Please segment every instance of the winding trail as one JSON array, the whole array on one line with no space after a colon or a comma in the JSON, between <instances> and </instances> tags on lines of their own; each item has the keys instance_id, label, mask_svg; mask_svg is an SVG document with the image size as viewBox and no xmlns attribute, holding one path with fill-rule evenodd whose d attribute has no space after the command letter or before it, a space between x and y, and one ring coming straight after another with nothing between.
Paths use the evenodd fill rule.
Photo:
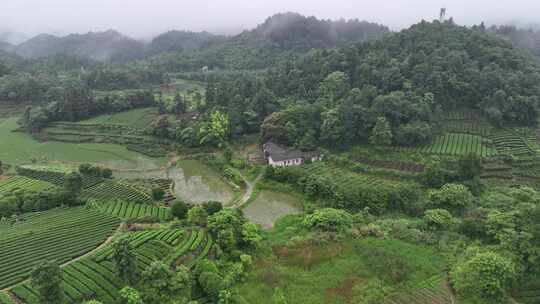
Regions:
<instances>
[{"instance_id":1,"label":"winding trail","mask_svg":"<svg viewBox=\"0 0 540 304\"><path fill-rule=\"evenodd\" d=\"M246 190L244 194L241 198L241 199L234 203L231 207L234 208L240 208L248 202L252 196L253 192L255 186L263 176L263 173L261 173L257 176L253 182L250 182L240 171L239 173L240 175L244 181L246 185Z\"/></svg>"}]
</instances>

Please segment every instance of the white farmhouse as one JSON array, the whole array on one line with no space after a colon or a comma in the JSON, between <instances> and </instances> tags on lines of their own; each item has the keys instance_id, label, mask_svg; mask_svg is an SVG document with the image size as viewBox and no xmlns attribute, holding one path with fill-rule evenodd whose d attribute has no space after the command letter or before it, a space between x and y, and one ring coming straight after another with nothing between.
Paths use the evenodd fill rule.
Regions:
<instances>
[{"instance_id":1,"label":"white farmhouse","mask_svg":"<svg viewBox=\"0 0 540 304\"><path fill-rule=\"evenodd\" d=\"M322 159L322 155L317 152L304 152L292 149L287 148L271 141L269 141L263 145L263 150L266 160L268 164L275 167L294 166L300 165L304 164L306 160L317 161Z\"/></svg>"}]
</instances>

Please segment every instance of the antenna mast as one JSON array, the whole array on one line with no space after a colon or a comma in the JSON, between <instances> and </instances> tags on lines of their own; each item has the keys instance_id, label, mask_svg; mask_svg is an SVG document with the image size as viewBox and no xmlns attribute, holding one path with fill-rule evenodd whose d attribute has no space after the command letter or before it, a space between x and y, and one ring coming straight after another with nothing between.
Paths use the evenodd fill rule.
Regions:
<instances>
[{"instance_id":1,"label":"antenna mast","mask_svg":"<svg viewBox=\"0 0 540 304\"><path fill-rule=\"evenodd\" d=\"M442 7L444 8L441 8L440 13L440 20L441 24L445 19L446 13L446 7Z\"/></svg>"}]
</instances>

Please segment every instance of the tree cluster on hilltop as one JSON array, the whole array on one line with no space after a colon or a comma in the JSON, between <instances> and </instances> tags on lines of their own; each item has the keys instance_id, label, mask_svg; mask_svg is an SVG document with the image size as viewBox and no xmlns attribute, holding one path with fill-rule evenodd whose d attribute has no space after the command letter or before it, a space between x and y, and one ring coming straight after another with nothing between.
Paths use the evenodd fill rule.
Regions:
<instances>
[{"instance_id":1,"label":"tree cluster on hilltop","mask_svg":"<svg viewBox=\"0 0 540 304\"><path fill-rule=\"evenodd\" d=\"M256 78L250 76L210 80L207 91L207 101L209 105L229 110L233 130L246 131L249 119L255 119L258 123L267 117L262 126L263 136L298 146L318 144L323 142L348 144L369 139L378 118L384 118L389 124L393 137L392 144L410 145L428 141L438 132L438 119L441 110L465 108L480 110L495 124L535 125L538 119L540 88L540 67L534 59L505 41L489 34L480 25L470 28L458 26L449 21L443 23L422 21L408 29L387 36L381 40L328 50L315 50L296 60L287 60Z\"/></svg>"}]
</instances>

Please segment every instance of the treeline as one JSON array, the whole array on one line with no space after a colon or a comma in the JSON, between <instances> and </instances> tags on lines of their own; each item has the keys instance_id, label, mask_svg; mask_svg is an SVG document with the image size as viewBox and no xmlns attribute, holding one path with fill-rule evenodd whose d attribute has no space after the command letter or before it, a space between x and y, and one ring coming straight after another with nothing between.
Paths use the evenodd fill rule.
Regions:
<instances>
[{"instance_id":1,"label":"treeline","mask_svg":"<svg viewBox=\"0 0 540 304\"><path fill-rule=\"evenodd\" d=\"M355 20L343 21L320 20L314 17L307 17L294 13L286 13L272 16L256 28L250 31L246 31L238 35L218 43L212 43L206 48L202 48L191 52L175 53L167 53L156 56L148 60L153 67L171 72L199 70L206 66L212 69L254 70L267 68L276 64L283 60L293 58L314 48L331 48L343 44L379 39L390 32L387 27L369 22Z\"/></svg>"},{"instance_id":2,"label":"treeline","mask_svg":"<svg viewBox=\"0 0 540 304\"><path fill-rule=\"evenodd\" d=\"M40 104L57 101L64 90L74 84L85 87L90 90L102 90L106 91L132 89L147 88L156 85L169 83L169 78L165 73L144 68L124 67L115 68L101 67L87 72L72 72L62 76L58 76L57 73L35 72L15 72L11 69L4 68L6 71L4 76L0 78L0 102L6 102L24 104ZM64 67L56 65L54 69L63 71ZM59 64L66 63L62 60L58 60ZM0 73L1 75L2 64L0 60Z\"/></svg>"},{"instance_id":3,"label":"treeline","mask_svg":"<svg viewBox=\"0 0 540 304\"><path fill-rule=\"evenodd\" d=\"M305 52L311 49L331 48L344 43L351 43L378 39L390 32L388 27L381 25L364 21L343 19L335 21L329 20L320 20L313 16L307 17L297 13L282 13L268 18L265 22L255 29L257 33L279 45L281 49Z\"/></svg>"},{"instance_id":4,"label":"treeline","mask_svg":"<svg viewBox=\"0 0 540 304\"><path fill-rule=\"evenodd\" d=\"M210 82L207 92L207 102L211 106L227 109L231 117L232 129L243 128L250 116L259 121L268 114L273 114L267 118L262 127L263 137L302 147L326 142L344 144L368 140L378 144L392 144L411 145L430 140L438 131L438 120L440 111L460 108L481 110L493 123L500 125L535 125L539 115L540 69L536 61L507 42L487 33L480 25L470 28L458 26L449 21L443 23L423 21L402 32L386 36L382 40L329 50L315 50L297 60L287 60L256 79L223 78Z\"/></svg>"},{"instance_id":5,"label":"treeline","mask_svg":"<svg viewBox=\"0 0 540 304\"><path fill-rule=\"evenodd\" d=\"M82 75L82 80L89 88L99 90L110 90L133 89L146 87L153 85L165 84L169 82L168 76L164 73L157 70L145 68L138 68L128 66L116 68L106 67L96 69Z\"/></svg>"},{"instance_id":6,"label":"treeline","mask_svg":"<svg viewBox=\"0 0 540 304\"><path fill-rule=\"evenodd\" d=\"M488 32L492 33L509 41L517 47L524 49L528 51L533 55L540 59L540 31L536 31L531 29L522 29L515 26L509 25L502 25L500 26L493 26L489 27Z\"/></svg>"},{"instance_id":7,"label":"treeline","mask_svg":"<svg viewBox=\"0 0 540 304\"><path fill-rule=\"evenodd\" d=\"M0 218L8 218L14 215L19 214L49 210L64 205L70 205L70 206L82 204L82 202L72 200L60 191L47 191L39 192L24 190L17 190L17 192L8 194L4 196L0 196Z\"/></svg>"},{"instance_id":8,"label":"treeline","mask_svg":"<svg viewBox=\"0 0 540 304\"><path fill-rule=\"evenodd\" d=\"M119 112L131 109L143 107L147 107L155 105L155 101L153 92L148 90L138 90L126 91L121 93L115 92L110 92L102 94L96 96L93 92L86 87L76 82L68 86L62 88L58 88L57 94L55 99L47 104L35 107L28 107L25 112L21 121L22 125L32 132L37 132L48 125L48 123L55 121L76 121L101 114L108 113Z\"/></svg>"}]
</instances>

